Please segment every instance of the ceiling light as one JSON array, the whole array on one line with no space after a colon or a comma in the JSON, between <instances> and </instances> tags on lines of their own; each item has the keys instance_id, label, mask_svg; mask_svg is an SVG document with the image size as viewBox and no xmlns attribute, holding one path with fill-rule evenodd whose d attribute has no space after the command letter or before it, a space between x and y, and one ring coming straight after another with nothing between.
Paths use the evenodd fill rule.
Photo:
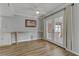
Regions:
<instances>
[{"instance_id":1,"label":"ceiling light","mask_svg":"<svg viewBox=\"0 0 79 59\"><path fill-rule=\"evenodd\" d=\"M37 11L36 10L36 14L39 14L41 12Z\"/></svg>"}]
</instances>

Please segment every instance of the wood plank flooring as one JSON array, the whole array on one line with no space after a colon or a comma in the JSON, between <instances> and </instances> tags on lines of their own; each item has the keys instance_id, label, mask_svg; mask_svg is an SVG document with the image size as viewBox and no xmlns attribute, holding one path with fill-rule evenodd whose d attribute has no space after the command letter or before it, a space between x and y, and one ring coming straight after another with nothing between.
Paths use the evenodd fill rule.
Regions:
<instances>
[{"instance_id":1,"label":"wood plank flooring","mask_svg":"<svg viewBox=\"0 0 79 59\"><path fill-rule=\"evenodd\" d=\"M0 48L0 56L77 56L75 54L71 53L60 47L56 45L46 41L42 40L34 40L36 41L24 42L17 44L19 45L14 44L9 46L1 47Z\"/></svg>"}]
</instances>

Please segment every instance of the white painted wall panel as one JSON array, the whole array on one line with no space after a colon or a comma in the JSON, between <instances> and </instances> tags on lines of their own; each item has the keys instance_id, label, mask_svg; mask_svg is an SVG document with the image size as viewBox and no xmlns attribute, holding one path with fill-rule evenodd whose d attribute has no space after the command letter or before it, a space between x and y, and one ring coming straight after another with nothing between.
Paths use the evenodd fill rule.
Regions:
<instances>
[{"instance_id":1,"label":"white painted wall panel","mask_svg":"<svg viewBox=\"0 0 79 59\"><path fill-rule=\"evenodd\" d=\"M0 4L0 16L13 16L14 15L14 11L12 10L10 6L8 6L8 3L4 3Z\"/></svg>"},{"instance_id":2,"label":"white painted wall panel","mask_svg":"<svg viewBox=\"0 0 79 59\"><path fill-rule=\"evenodd\" d=\"M28 19L26 17L20 16L7 17L3 16L5 17L2 17L2 31L5 32L16 32L14 31L18 32L22 32L31 31L36 31L36 33L38 29L38 24L37 22L37 27L35 28L33 28L25 27L25 19ZM37 20L37 21L39 20L35 19L33 20Z\"/></svg>"},{"instance_id":3,"label":"white painted wall panel","mask_svg":"<svg viewBox=\"0 0 79 59\"><path fill-rule=\"evenodd\" d=\"M35 28L33 28L25 27L25 19L27 19L27 18L23 16L19 16L15 15L17 16L11 16L13 17L7 16L1 16L0 20L1 18L1 25L0 32L2 32L2 34L0 36L0 45L7 45L13 43L15 43L15 36L13 33L11 36L11 32L19 32L21 33L17 34L18 40L18 42L27 41L33 40L37 40L38 38L38 33L37 35L38 30L38 24L37 22L37 27ZM38 23L38 20L36 19L33 20L37 20ZM3 35L3 33L4 33L4 34Z\"/></svg>"},{"instance_id":4,"label":"white painted wall panel","mask_svg":"<svg viewBox=\"0 0 79 59\"><path fill-rule=\"evenodd\" d=\"M11 43L11 34L9 33L1 33L0 36L0 46L10 45Z\"/></svg>"}]
</instances>

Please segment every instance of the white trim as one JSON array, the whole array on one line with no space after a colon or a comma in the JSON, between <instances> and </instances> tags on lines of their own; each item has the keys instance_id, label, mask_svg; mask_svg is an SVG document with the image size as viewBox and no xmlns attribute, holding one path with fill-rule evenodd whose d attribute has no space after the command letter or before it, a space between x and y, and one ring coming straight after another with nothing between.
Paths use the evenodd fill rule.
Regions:
<instances>
[{"instance_id":1,"label":"white trim","mask_svg":"<svg viewBox=\"0 0 79 59\"><path fill-rule=\"evenodd\" d=\"M70 50L66 48L55 43L48 40L45 41L48 41L57 45L58 46L59 46L72 53L78 56L79 56L79 53L76 52L72 50Z\"/></svg>"},{"instance_id":2,"label":"white trim","mask_svg":"<svg viewBox=\"0 0 79 59\"><path fill-rule=\"evenodd\" d=\"M76 52L72 50L70 50L66 48L65 49L70 52L79 56L79 53Z\"/></svg>"},{"instance_id":3,"label":"white trim","mask_svg":"<svg viewBox=\"0 0 79 59\"><path fill-rule=\"evenodd\" d=\"M62 7L59 7L59 6L50 11L48 13L47 12L45 16L49 15L52 13L53 15L53 13L58 11L64 8L69 5L71 5L71 3L65 3L67 4L59 5ZM51 16L49 16L49 17L50 17ZM47 18L48 18L48 17L47 16Z\"/></svg>"},{"instance_id":4,"label":"white trim","mask_svg":"<svg viewBox=\"0 0 79 59\"><path fill-rule=\"evenodd\" d=\"M45 40L57 45L58 46L63 47L61 48L66 48L62 45L61 45L58 43L54 41L50 41L49 39L43 39Z\"/></svg>"},{"instance_id":5,"label":"white trim","mask_svg":"<svg viewBox=\"0 0 79 59\"><path fill-rule=\"evenodd\" d=\"M6 44L0 45L0 47L8 46L12 44L10 43L8 44Z\"/></svg>"}]
</instances>

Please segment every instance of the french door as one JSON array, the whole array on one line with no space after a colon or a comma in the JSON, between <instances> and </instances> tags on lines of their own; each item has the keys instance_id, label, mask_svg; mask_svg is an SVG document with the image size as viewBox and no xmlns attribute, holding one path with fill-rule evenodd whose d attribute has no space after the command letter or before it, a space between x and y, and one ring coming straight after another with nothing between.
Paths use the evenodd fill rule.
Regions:
<instances>
[{"instance_id":1,"label":"french door","mask_svg":"<svg viewBox=\"0 0 79 59\"><path fill-rule=\"evenodd\" d=\"M45 28L46 30L45 29L46 38L47 40L58 45L62 47L65 47L66 43L65 45L66 42L64 38L64 33L63 35L64 29L64 11L61 11L57 13L56 14L51 16L52 17L47 18L45 22L46 23L45 26L46 24Z\"/></svg>"},{"instance_id":2,"label":"french door","mask_svg":"<svg viewBox=\"0 0 79 59\"><path fill-rule=\"evenodd\" d=\"M58 44L58 45L63 47L64 42L63 41L63 23L64 19L63 16L59 16L61 17L54 18L53 23L53 33L52 34L54 38L53 39L54 43Z\"/></svg>"}]
</instances>

